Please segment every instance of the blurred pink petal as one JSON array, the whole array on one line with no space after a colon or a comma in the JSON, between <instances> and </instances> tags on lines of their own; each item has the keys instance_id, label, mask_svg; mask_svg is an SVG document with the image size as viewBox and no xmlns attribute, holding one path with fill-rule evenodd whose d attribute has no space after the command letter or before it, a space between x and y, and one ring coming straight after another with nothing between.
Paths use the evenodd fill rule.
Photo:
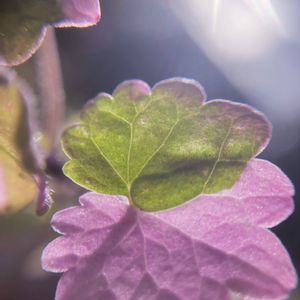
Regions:
<instances>
[{"instance_id":1,"label":"blurred pink petal","mask_svg":"<svg viewBox=\"0 0 300 300\"><path fill-rule=\"evenodd\" d=\"M78 27L82 27L94 25L100 20L101 16L99 0L59 0L60 5L65 17L65 19L57 24L58 27L73 26Z\"/></svg>"}]
</instances>

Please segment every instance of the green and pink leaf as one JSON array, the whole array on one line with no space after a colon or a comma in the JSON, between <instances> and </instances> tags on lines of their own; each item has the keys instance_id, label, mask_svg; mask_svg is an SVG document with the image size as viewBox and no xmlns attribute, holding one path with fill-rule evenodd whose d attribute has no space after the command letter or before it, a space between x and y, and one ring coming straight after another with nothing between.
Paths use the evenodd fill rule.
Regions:
<instances>
[{"instance_id":1,"label":"green and pink leaf","mask_svg":"<svg viewBox=\"0 0 300 300\"><path fill-rule=\"evenodd\" d=\"M113 300L142 299L187 300L191 299L230 300L232 294L237 294L246 299L284 299L296 285L297 277L294 268L286 251L276 236L267 229L281 223L293 210L293 186L287 177L272 163L254 158L268 145L271 134L271 126L262 114L249 106L222 100L206 101L205 93L200 85L192 80L175 78L158 83L152 90L142 81L126 81L117 88L112 95L101 94L87 105L82 115L80 123L66 130L62 139L64 151L70 159L64 166L64 171L72 180L86 188L100 193L87 193L80 198L80 206L69 208L55 214L52 220L52 228L63 235L47 245L43 253L42 262L44 269L53 272L64 272L57 289L56 300L91 300L99 298Z\"/></svg>"}]
</instances>

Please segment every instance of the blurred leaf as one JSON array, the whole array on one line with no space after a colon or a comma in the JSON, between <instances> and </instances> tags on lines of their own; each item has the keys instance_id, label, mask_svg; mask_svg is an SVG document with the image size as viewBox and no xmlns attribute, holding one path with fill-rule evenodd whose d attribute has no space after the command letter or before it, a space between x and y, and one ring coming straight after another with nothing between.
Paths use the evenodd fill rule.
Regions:
<instances>
[{"instance_id":1,"label":"blurred leaf","mask_svg":"<svg viewBox=\"0 0 300 300\"><path fill-rule=\"evenodd\" d=\"M28 112L24 98L19 86L12 73L0 74L0 213L13 212L19 210L38 197L39 188L33 173L36 173L36 162L30 144L30 131L28 119Z\"/></svg>"},{"instance_id":2,"label":"blurred leaf","mask_svg":"<svg viewBox=\"0 0 300 300\"><path fill-rule=\"evenodd\" d=\"M249 106L222 100L205 102L205 93L195 81L183 79L171 79L157 83L152 92L145 82L137 81L128 81L120 85L112 95L101 94L85 108L79 125L69 128L63 135L63 148L71 160L64 165L64 173L77 183L88 189L103 193L127 195L134 205L145 210L154 211L174 207L191 199L200 194L215 193L230 187L238 180L248 161L259 153L268 143L270 135L270 125L263 115Z\"/></svg>"},{"instance_id":3,"label":"blurred leaf","mask_svg":"<svg viewBox=\"0 0 300 300\"><path fill-rule=\"evenodd\" d=\"M33 0L1 0L0 5L0 64L5 65L16 65L21 63L28 59L37 49L41 43L45 35L46 25L52 24L57 27L73 26L80 27L92 25L98 22L100 17L100 9L98 0Z\"/></svg>"}]
</instances>

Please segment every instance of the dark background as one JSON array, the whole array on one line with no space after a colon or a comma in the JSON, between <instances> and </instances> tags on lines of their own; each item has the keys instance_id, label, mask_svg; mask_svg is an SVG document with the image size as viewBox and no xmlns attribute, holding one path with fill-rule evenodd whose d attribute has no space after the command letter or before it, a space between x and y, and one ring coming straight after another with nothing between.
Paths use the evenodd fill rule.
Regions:
<instances>
[{"instance_id":1,"label":"dark background","mask_svg":"<svg viewBox=\"0 0 300 300\"><path fill-rule=\"evenodd\" d=\"M219 1L219 9L213 6L214 1L186 0L107 0L102 2L102 20L97 26L86 29L59 29L56 33L61 58L67 98L67 116L71 116L88 100L100 92L110 92L123 80L134 78L141 79L152 85L163 79L180 76L196 79L205 87L209 99L221 98L251 104L265 113L273 124L273 139L268 149L260 156L273 162L283 170L295 185L295 212L284 222L273 229L286 247L298 272L300 271L300 239L299 235L300 217L299 197L300 165L300 71L300 20L299 16L300 4L298 0L273 1L273 7L250 7L251 1L234 1L228 6L229 1ZM10 227L10 237L4 229L0 230L1 247L5 249L5 256L0 259L3 272L0 277L0 300L39 299L53 299L58 277L41 271L38 264L42 246L54 237L49 228L47 217L41 220L43 226L29 225L26 215L14 228L8 220L6 226ZM22 224L27 224L23 235L19 229ZM290 299L300 299L295 293Z\"/></svg>"}]
</instances>

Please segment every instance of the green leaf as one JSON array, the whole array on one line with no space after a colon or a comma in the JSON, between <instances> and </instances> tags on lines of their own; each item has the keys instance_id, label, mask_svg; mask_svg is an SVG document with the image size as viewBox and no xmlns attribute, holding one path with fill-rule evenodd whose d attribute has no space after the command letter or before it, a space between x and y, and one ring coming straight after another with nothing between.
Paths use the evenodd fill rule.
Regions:
<instances>
[{"instance_id":1,"label":"green leaf","mask_svg":"<svg viewBox=\"0 0 300 300\"><path fill-rule=\"evenodd\" d=\"M205 93L199 84L192 80L175 78L158 83L152 90L142 81L126 81L117 88L113 95L101 94L87 105L82 115L81 123L65 131L62 140L64 151L70 159L64 166L64 173L81 186L101 193L126 195L135 206L148 211L155 211L174 207L191 199L200 194L215 193L231 187L239 178L249 160L258 154L268 143L270 136L270 125L263 115L249 106L223 100L205 101Z\"/></svg>"},{"instance_id":2,"label":"green leaf","mask_svg":"<svg viewBox=\"0 0 300 300\"><path fill-rule=\"evenodd\" d=\"M38 185L33 175L35 168L35 163L33 155L31 151L30 142L30 133L28 119L28 114L23 95L20 90L20 86L16 81L12 73L7 74L0 74L0 213L14 212L19 210L37 198L39 190Z\"/></svg>"},{"instance_id":3,"label":"green leaf","mask_svg":"<svg viewBox=\"0 0 300 300\"><path fill-rule=\"evenodd\" d=\"M17 64L28 58L36 49L39 45L45 33L44 23L54 21L59 15L59 10L54 0L48 1L26 0L27 1L11 0L3 0L0 5L0 53L3 57L0 59L1 63L6 62L9 64Z\"/></svg>"}]
</instances>

